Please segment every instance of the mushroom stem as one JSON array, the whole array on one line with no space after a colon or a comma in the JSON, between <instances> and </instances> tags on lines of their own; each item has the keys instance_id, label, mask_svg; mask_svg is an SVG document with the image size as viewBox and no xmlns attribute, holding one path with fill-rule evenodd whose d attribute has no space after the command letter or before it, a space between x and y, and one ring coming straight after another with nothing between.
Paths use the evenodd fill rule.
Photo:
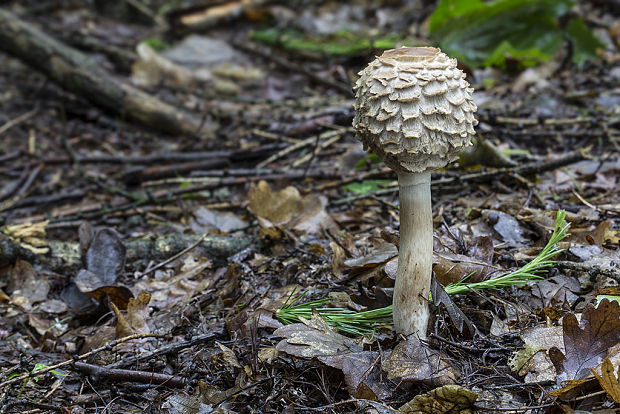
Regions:
<instances>
[{"instance_id":1,"label":"mushroom stem","mask_svg":"<svg viewBox=\"0 0 620 414\"><path fill-rule=\"evenodd\" d=\"M393 297L393 318L396 332L407 335L416 334L422 339L426 338L429 315L428 301L432 271L433 233L430 184L431 180L431 175L430 171L414 173L401 171L398 175L400 203L400 246L398 268Z\"/></svg>"}]
</instances>

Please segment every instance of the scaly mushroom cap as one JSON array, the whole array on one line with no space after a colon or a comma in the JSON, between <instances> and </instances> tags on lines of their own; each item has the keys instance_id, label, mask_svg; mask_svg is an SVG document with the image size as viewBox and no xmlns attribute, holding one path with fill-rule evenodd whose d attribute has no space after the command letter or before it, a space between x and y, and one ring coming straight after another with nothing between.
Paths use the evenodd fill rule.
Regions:
<instances>
[{"instance_id":1,"label":"scaly mushroom cap","mask_svg":"<svg viewBox=\"0 0 620 414\"><path fill-rule=\"evenodd\" d=\"M456 59L452 59L438 49L430 47L404 47L399 49L388 50L362 70L354 88L356 92L355 108L356 114L353 123L358 138L364 145L365 150L369 149L381 157L388 166L396 171L420 172L430 169L441 168L456 158L456 154L464 147L471 145L471 137L474 133L473 127L478 123L473 114L477 108L472 99L473 90L465 79L465 75L457 66Z\"/></svg>"}]
</instances>

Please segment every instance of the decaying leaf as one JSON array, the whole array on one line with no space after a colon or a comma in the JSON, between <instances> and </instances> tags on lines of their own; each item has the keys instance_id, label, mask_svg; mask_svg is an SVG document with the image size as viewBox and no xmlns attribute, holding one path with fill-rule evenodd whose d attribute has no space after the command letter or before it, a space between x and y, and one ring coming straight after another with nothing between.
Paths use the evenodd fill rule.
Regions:
<instances>
[{"instance_id":1,"label":"decaying leaf","mask_svg":"<svg viewBox=\"0 0 620 414\"><path fill-rule=\"evenodd\" d=\"M85 268L96 275L101 280L101 285L112 285L116 280L119 274L123 271L125 264L126 250L124 245L118 232L111 228L104 228L97 231L94 236L87 251L84 259L85 263Z\"/></svg>"},{"instance_id":2,"label":"decaying leaf","mask_svg":"<svg viewBox=\"0 0 620 414\"><path fill-rule=\"evenodd\" d=\"M388 243L383 243L374 248L366 255L360 257L349 259L344 262L345 266L351 269L369 269L385 263L398 255L398 251L395 245Z\"/></svg>"},{"instance_id":3,"label":"decaying leaf","mask_svg":"<svg viewBox=\"0 0 620 414\"><path fill-rule=\"evenodd\" d=\"M605 358L602 365L602 373L599 375L595 370L591 370L603 389L616 403L620 403L620 365L618 368L617 375L614 374L614 368L612 363L609 358Z\"/></svg>"},{"instance_id":4,"label":"decaying leaf","mask_svg":"<svg viewBox=\"0 0 620 414\"><path fill-rule=\"evenodd\" d=\"M118 276L123 272L125 265L126 249L118 232L111 228L103 228L96 231L85 221L80 227L79 233L80 237L80 247L83 257L83 261L85 268L80 270L73 280L81 296L87 295L99 302L107 300L121 310L127 310L128 302L134 296L128 288L115 285Z\"/></svg>"},{"instance_id":5,"label":"decaying leaf","mask_svg":"<svg viewBox=\"0 0 620 414\"><path fill-rule=\"evenodd\" d=\"M347 391L355 398L371 400L382 400L391 396L393 388L381 380L380 353L373 351L361 351L332 356L320 356L317 359L327 365L342 371L345 377L345 382L347 387Z\"/></svg>"},{"instance_id":6,"label":"decaying leaf","mask_svg":"<svg viewBox=\"0 0 620 414\"><path fill-rule=\"evenodd\" d=\"M563 303L573 304L578 298L578 294L581 290L579 283L575 278L564 275L560 275L538 281L532 288L532 296L531 305L538 304L539 307L541 303L545 306L552 306Z\"/></svg>"},{"instance_id":7,"label":"decaying leaf","mask_svg":"<svg viewBox=\"0 0 620 414\"><path fill-rule=\"evenodd\" d=\"M402 406L399 411L404 414L446 414L450 413L461 414L472 414L478 411L473 406L479 395L478 394L458 385L446 385L432 390L426 394L418 395L409 402Z\"/></svg>"},{"instance_id":8,"label":"decaying leaf","mask_svg":"<svg viewBox=\"0 0 620 414\"><path fill-rule=\"evenodd\" d=\"M541 384L554 382L556 378L556 373L553 365L545 350L539 349L526 359L525 363L521 367L518 372L519 375L524 377L523 381L526 383L534 383Z\"/></svg>"},{"instance_id":9,"label":"decaying leaf","mask_svg":"<svg viewBox=\"0 0 620 414\"><path fill-rule=\"evenodd\" d=\"M19 259L12 268L11 273L10 285L11 301L12 304L21 308L26 311L30 311L33 305L37 303L42 302L47 299L50 288L50 284L47 277L39 273L27 262Z\"/></svg>"},{"instance_id":10,"label":"decaying leaf","mask_svg":"<svg viewBox=\"0 0 620 414\"><path fill-rule=\"evenodd\" d=\"M222 352L220 354L221 359L227 363L227 364L237 368L241 368L241 366L234 352L229 348L219 342L216 341L215 344L219 347Z\"/></svg>"},{"instance_id":11,"label":"decaying leaf","mask_svg":"<svg viewBox=\"0 0 620 414\"><path fill-rule=\"evenodd\" d=\"M527 244L528 240L524 237L523 232L518 220L514 217L504 212L493 210L484 210L483 215L496 232L497 232L508 245L514 247L518 247Z\"/></svg>"},{"instance_id":12,"label":"decaying leaf","mask_svg":"<svg viewBox=\"0 0 620 414\"><path fill-rule=\"evenodd\" d=\"M276 330L274 334L285 338L277 344L276 350L296 357L309 358L315 358L327 365L342 371L345 377L345 383L350 394L355 397L373 400L389 397L391 390L380 379L380 353L373 351L365 351L355 340L336 333L316 312L310 320L303 320L304 323L298 323L284 326Z\"/></svg>"},{"instance_id":13,"label":"decaying leaf","mask_svg":"<svg viewBox=\"0 0 620 414\"><path fill-rule=\"evenodd\" d=\"M225 233L245 228L249 224L231 212L223 212L200 207L194 213L195 218L190 221L190 227L198 234L207 232L215 229Z\"/></svg>"},{"instance_id":14,"label":"decaying leaf","mask_svg":"<svg viewBox=\"0 0 620 414\"><path fill-rule=\"evenodd\" d=\"M400 378L404 381L411 382L422 382L437 386L451 384L455 382L459 375L457 370L449 363L449 359L445 356L434 350L422 345L419 339L414 336L410 336L407 340L398 344L387 359L383 363L383 370L388 373L388 379Z\"/></svg>"},{"instance_id":15,"label":"decaying leaf","mask_svg":"<svg viewBox=\"0 0 620 414\"><path fill-rule=\"evenodd\" d=\"M479 260L473 259L469 256L447 253L436 253L433 256L433 270L438 281L444 286L461 281L464 277L470 275L467 282L478 282L489 279L499 274L503 269L497 267Z\"/></svg>"},{"instance_id":16,"label":"decaying leaf","mask_svg":"<svg viewBox=\"0 0 620 414\"><path fill-rule=\"evenodd\" d=\"M257 216L262 227L282 226L286 228L315 233L324 228L334 228L337 226L325 210L328 201L324 196L312 195L302 196L296 188L291 186L274 193L268 183L261 180L259 183L250 187L249 194L249 209Z\"/></svg>"},{"instance_id":17,"label":"decaying leaf","mask_svg":"<svg viewBox=\"0 0 620 414\"><path fill-rule=\"evenodd\" d=\"M209 413L213 412L213 408L210 404L210 398L217 393L222 392L209 385L200 380L196 392L192 395L187 395L180 393L176 393L171 395L162 403L161 407L164 413L171 414L194 414Z\"/></svg>"},{"instance_id":18,"label":"decaying leaf","mask_svg":"<svg viewBox=\"0 0 620 414\"><path fill-rule=\"evenodd\" d=\"M583 312L580 325L574 314L566 315L563 320L563 335L565 350L564 354L557 348L550 349L550 355L558 373L558 382L569 380L579 380L587 377L591 369L597 366L601 361L609 348L617 344L620 340L620 306L617 302L604 299L595 309L593 305L588 305Z\"/></svg>"},{"instance_id":19,"label":"decaying leaf","mask_svg":"<svg viewBox=\"0 0 620 414\"><path fill-rule=\"evenodd\" d=\"M453 302L448 294L438 282L434 276L431 280L431 288L430 292L433 299L433 304L437 306L443 305L443 307L447 312L451 321L458 331L467 338L471 338L477 331L476 327L454 302Z\"/></svg>"},{"instance_id":20,"label":"decaying leaf","mask_svg":"<svg viewBox=\"0 0 620 414\"><path fill-rule=\"evenodd\" d=\"M274 331L274 335L285 338L287 338L279 342L276 348L279 352L283 352L293 356L307 358L312 358L320 356L327 356L338 355L347 352L359 352L363 350L361 346L354 340L336 332L315 312L311 320L301 320L305 323L297 323L283 326Z\"/></svg>"}]
</instances>

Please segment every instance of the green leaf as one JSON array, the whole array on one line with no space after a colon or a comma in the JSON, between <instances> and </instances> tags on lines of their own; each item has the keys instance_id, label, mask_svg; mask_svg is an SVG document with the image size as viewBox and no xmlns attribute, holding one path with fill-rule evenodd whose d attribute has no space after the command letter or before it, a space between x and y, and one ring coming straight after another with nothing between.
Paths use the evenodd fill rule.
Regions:
<instances>
[{"instance_id":1,"label":"green leaf","mask_svg":"<svg viewBox=\"0 0 620 414\"><path fill-rule=\"evenodd\" d=\"M538 49L534 47L526 50L518 50L508 41L503 41L484 62L484 66L494 66L504 68L506 67L506 59L511 58L519 61L523 66L535 66L547 60L548 56L543 53Z\"/></svg>"},{"instance_id":2,"label":"green leaf","mask_svg":"<svg viewBox=\"0 0 620 414\"><path fill-rule=\"evenodd\" d=\"M438 5L434 12L432 14L429 23L429 29L431 33L440 31L440 30L444 29L444 25L451 20L470 12L475 12L485 7L484 3L480 0L463 1L447 0L442 0Z\"/></svg>"},{"instance_id":3,"label":"green leaf","mask_svg":"<svg viewBox=\"0 0 620 414\"><path fill-rule=\"evenodd\" d=\"M384 188L389 185L393 181L389 180L374 179L372 180L365 180L361 182L357 182L348 184L343 187L346 190L360 195L372 193L380 190Z\"/></svg>"},{"instance_id":4,"label":"green leaf","mask_svg":"<svg viewBox=\"0 0 620 414\"><path fill-rule=\"evenodd\" d=\"M160 52L168 48L169 46L166 42L158 38L148 38L150 39L145 39L144 42L154 50Z\"/></svg>"},{"instance_id":5,"label":"green leaf","mask_svg":"<svg viewBox=\"0 0 620 414\"><path fill-rule=\"evenodd\" d=\"M362 169L367 167L370 165L374 165L379 164L384 161L377 155L373 153L369 153L369 154L355 164L355 169Z\"/></svg>"},{"instance_id":6,"label":"green leaf","mask_svg":"<svg viewBox=\"0 0 620 414\"><path fill-rule=\"evenodd\" d=\"M250 37L255 40L268 44L280 47L287 50L313 52L326 55L345 56L363 55L373 49L390 49L396 47L396 42L402 38L396 35L386 36L374 39L368 37L362 34L345 31L338 32L332 35L311 37L299 30L291 29L269 28L265 29L251 31Z\"/></svg>"},{"instance_id":7,"label":"green leaf","mask_svg":"<svg viewBox=\"0 0 620 414\"><path fill-rule=\"evenodd\" d=\"M566 31L572 42L573 46L573 53L572 60L580 68L582 68L585 62L594 58L597 56L597 50L604 48L604 44L587 28L582 19L578 18L570 21L567 26Z\"/></svg>"},{"instance_id":8,"label":"green leaf","mask_svg":"<svg viewBox=\"0 0 620 414\"><path fill-rule=\"evenodd\" d=\"M560 25L558 19L567 13L578 0L497 0L488 2L465 0L442 0L430 19L430 29L431 35L448 55L455 57L473 67L478 67L490 65L504 67L507 58L515 58L525 66L533 65L551 58L563 43L565 32ZM592 57L598 41L585 25L571 22L566 30L569 36L573 31L580 44L574 40L576 48L580 50L579 59L585 60Z\"/></svg>"},{"instance_id":9,"label":"green leaf","mask_svg":"<svg viewBox=\"0 0 620 414\"><path fill-rule=\"evenodd\" d=\"M615 301L620 303L620 296L614 295L598 295L596 296L597 306L603 299L607 299L610 301Z\"/></svg>"}]
</instances>

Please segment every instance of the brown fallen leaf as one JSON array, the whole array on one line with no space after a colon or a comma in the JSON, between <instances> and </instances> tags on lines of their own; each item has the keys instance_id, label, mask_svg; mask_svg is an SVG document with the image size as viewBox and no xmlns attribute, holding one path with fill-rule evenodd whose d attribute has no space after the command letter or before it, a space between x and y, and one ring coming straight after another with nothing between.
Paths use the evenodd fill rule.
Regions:
<instances>
[{"instance_id":1,"label":"brown fallen leaf","mask_svg":"<svg viewBox=\"0 0 620 414\"><path fill-rule=\"evenodd\" d=\"M602 367L602 372L600 376L593 368L591 371L598 381L603 389L616 403L620 403L620 365L618 368L617 375L614 374L614 368L611 361L608 356L603 362Z\"/></svg>"},{"instance_id":2,"label":"brown fallen leaf","mask_svg":"<svg viewBox=\"0 0 620 414\"><path fill-rule=\"evenodd\" d=\"M457 283L463 279L467 275L471 275L468 279L469 282L478 282L492 278L504 270L480 260L473 259L468 256L449 253L438 253L436 252L433 257L433 270L438 281L445 286L452 283Z\"/></svg>"},{"instance_id":3,"label":"brown fallen leaf","mask_svg":"<svg viewBox=\"0 0 620 414\"><path fill-rule=\"evenodd\" d=\"M462 335L467 338L472 338L475 333L477 333L477 329L475 326L463 312L451 299L447 292L443 288L436 278L432 276L431 283L431 296L433 299L433 304L436 306L443 306L450 318L450 320L459 332Z\"/></svg>"},{"instance_id":4,"label":"brown fallen leaf","mask_svg":"<svg viewBox=\"0 0 620 414\"><path fill-rule=\"evenodd\" d=\"M36 303L42 302L48 298L48 294L50 290L50 283L47 277L42 272L38 272L27 262L23 260L17 260L11 271L11 277L9 281L9 288L11 304L20 308L26 311L30 311Z\"/></svg>"},{"instance_id":5,"label":"brown fallen leaf","mask_svg":"<svg viewBox=\"0 0 620 414\"><path fill-rule=\"evenodd\" d=\"M276 351L285 353L295 357L314 358L331 367L341 370L344 375L347 390L353 397L374 400L388 398L391 394L391 389L381 381L380 362L380 353L375 351L364 351L361 345L354 340L335 332L316 312L310 320L301 320L304 322L284 326L275 330L274 335L286 338L277 344Z\"/></svg>"},{"instance_id":6,"label":"brown fallen leaf","mask_svg":"<svg viewBox=\"0 0 620 414\"><path fill-rule=\"evenodd\" d=\"M344 261L344 265L349 269L363 270L372 268L383 264L395 257L398 256L398 251L395 245L388 243L381 243L380 245L374 248L366 255L359 257L349 259Z\"/></svg>"},{"instance_id":7,"label":"brown fallen leaf","mask_svg":"<svg viewBox=\"0 0 620 414\"><path fill-rule=\"evenodd\" d=\"M614 226L614 222L611 220L603 220L590 234L594 243L600 246L604 245L605 243L616 244L616 245L620 242L620 238L618 236L618 231L612 229Z\"/></svg>"},{"instance_id":8,"label":"brown fallen leaf","mask_svg":"<svg viewBox=\"0 0 620 414\"><path fill-rule=\"evenodd\" d=\"M459 414L472 414L478 411L473 406L479 395L478 394L458 385L445 385L434 389L425 394L418 395L399 409L402 414L446 414L450 413Z\"/></svg>"},{"instance_id":9,"label":"brown fallen leaf","mask_svg":"<svg viewBox=\"0 0 620 414\"><path fill-rule=\"evenodd\" d=\"M151 295L146 292L141 292L136 299L131 298L128 302L126 316L112 303L110 304L117 318L116 333L116 337L120 338L134 334L142 334L149 333L150 330L146 322L151 309L148 305L150 301Z\"/></svg>"},{"instance_id":10,"label":"brown fallen leaf","mask_svg":"<svg viewBox=\"0 0 620 414\"><path fill-rule=\"evenodd\" d=\"M362 351L358 352L353 352L335 356L321 356L316 359L331 367L341 370L345 377L345 383L348 391L352 397L374 401L379 400L383 400L390 397L392 393L392 388L382 381L380 365L380 353L372 351Z\"/></svg>"},{"instance_id":11,"label":"brown fallen leaf","mask_svg":"<svg viewBox=\"0 0 620 414\"><path fill-rule=\"evenodd\" d=\"M388 358L383 361L382 368L388 375L388 379L400 378L404 381L409 382L421 382L437 386L445 385L454 383L459 375L457 370L450 364L448 358L438 352L423 345L418 338L414 336L410 336L407 341L399 343L394 349Z\"/></svg>"},{"instance_id":12,"label":"brown fallen leaf","mask_svg":"<svg viewBox=\"0 0 620 414\"><path fill-rule=\"evenodd\" d=\"M269 184L264 181L259 181L259 183L251 186L249 192L249 210L256 215L261 226L267 228L275 226L282 226L286 228L315 233L325 228L337 228L336 224L325 210L328 201L325 197L312 194L304 196L294 187L290 186L278 192L273 192Z\"/></svg>"},{"instance_id":13,"label":"brown fallen leaf","mask_svg":"<svg viewBox=\"0 0 620 414\"><path fill-rule=\"evenodd\" d=\"M550 349L549 353L558 373L557 379L558 383L568 380L580 380L586 378L590 372L590 369L596 367L604 357L608 349L620 342L620 303L603 299L596 309L590 304L584 309L581 320L581 327L574 314L567 314L563 320L563 337L565 349L565 354L556 347Z\"/></svg>"},{"instance_id":14,"label":"brown fallen leaf","mask_svg":"<svg viewBox=\"0 0 620 414\"><path fill-rule=\"evenodd\" d=\"M120 310L127 310L128 301L133 298L132 291L123 286L103 286L91 291L84 292L90 297L94 299L98 302L101 302L107 299L111 303L115 304ZM82 274L87 271L83 270L79 273Z\"/></svg>"}]
</instances>

